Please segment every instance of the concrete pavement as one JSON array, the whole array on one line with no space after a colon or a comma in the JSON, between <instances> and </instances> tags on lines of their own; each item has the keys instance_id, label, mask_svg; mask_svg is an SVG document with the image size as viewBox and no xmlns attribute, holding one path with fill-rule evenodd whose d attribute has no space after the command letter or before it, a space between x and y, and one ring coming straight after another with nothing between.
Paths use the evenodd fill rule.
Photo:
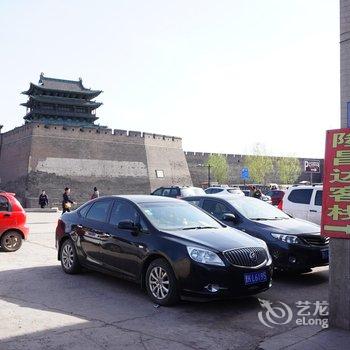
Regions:
<instances>
[{"instance_id":1,"label":"concrete pavement","mask_svg":"<svg viewBox=\"0 0 350 350\"><path fill-rule=\"evenodd\" d=\"M29 240L16 253L0 253L0 350L37 349L212 349L299 349L304 341L308 341L308 349L321 349L326 340L317 343L315 336L327 340L327 331L322 331L321 327L304 326L299 327L292 321L284 325L275 325L272 329L264 325L258 320L258 313L263 310L257 297L229 301L221 301L205 303L193 302L182 302L178 305L170 308L160 307L156 308L149 300L146 294L135 284L95 272L85 272L79 275L72 276L64 274L61 269L54 246L54 228L60 213L28 213L31 232ZM281 301L289 305L295 311L294 302L300 300L328 300L328 268L317 268L313 273L297 276L280 276L275 279L272 288L258 297L273 302Z\"/></svg>"}]
</instances>

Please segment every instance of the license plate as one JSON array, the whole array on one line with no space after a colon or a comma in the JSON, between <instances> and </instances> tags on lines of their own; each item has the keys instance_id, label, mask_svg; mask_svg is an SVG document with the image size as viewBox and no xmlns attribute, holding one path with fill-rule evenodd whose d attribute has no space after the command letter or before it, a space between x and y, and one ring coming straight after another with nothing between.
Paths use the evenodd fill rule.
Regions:
<instances>
[{"instance_id":1,"label":"license plate","mask_svg":"<svg viewBox=\"0 0 350 350\"><path fill-rule=\"evenodd\" d=\"M321 250L322 259L324 260L328 260L329 258L329 249L325 249L327 250Z\"/></svg>"},{"instance_id":2,"label":"license plate","mask_svg":"<svg viewBox=\"0 0 350 350\"><path fill-rule=\"evenodd\" d=\"M244 275L244 279L245 285L251 285L259 283L266 282L267 280L267 275L266 271L256 271L258 272L245 273Z\"/></svg>"}]
</instances>

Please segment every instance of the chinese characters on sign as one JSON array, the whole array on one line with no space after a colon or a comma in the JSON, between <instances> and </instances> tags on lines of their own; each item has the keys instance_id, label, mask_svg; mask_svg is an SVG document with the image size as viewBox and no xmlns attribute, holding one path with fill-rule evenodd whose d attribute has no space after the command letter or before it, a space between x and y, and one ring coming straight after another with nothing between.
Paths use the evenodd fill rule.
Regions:
<instances>
[{"instance_id":1,"label":"chinese characters on sign","mask_svg":"<svg viewBox=\"0 0 350 350\"><path fill-rule=\"evenodd\" d=\"M324 178L322 212L322 235L330 237L350 239L350 128L346 129L332 130L327 132L326 144Z\"/></svg>"}]
</instances>

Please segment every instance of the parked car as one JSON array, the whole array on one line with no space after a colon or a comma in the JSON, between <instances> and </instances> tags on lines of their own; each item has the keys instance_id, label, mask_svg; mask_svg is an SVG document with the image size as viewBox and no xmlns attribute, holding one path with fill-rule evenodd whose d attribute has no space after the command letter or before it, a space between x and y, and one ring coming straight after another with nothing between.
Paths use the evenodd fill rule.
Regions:
<instances>
[{"instance_id":1,"label":"parked car","mask_svg":"<svg viewBox=\"0 0 350 350\"><path fill-rule=\"evenodd\" d=\"M15 193L1 192L0 190L0 246L2 250L8 252L12 252L17 251L21 247L23 239L28 239L29 229L26 223L26 214L23 208L19 202L15 197Z\"/></svg>"},{"instance_id":2,"label":"parked car","mask_svg":"<svg viewBox=\"0 0 350 350\"><path fill-rule=\"evenodd\" d=\"M329 238L325 238L320 235L320 226L303 220L292 218L277 208L260 200L251 197L215 196L198 196L186 198L185 200L205 210L216 218L228 225L265 241L272 256L275 268L280 270L307 271L314 267L319 266L328 265L329 259Z\"/></svg>"},{"instance_id":3,"label":"parked car","mask_svg":"<svg viewBox=\"0 0 350 350\"><path fill-rule=\"evenodd\" d=\"M180 296L189 296L215 298L233 296L244 296L258 293L268 289L271 285L271 259L265 242L222 224L203 211L184 201L156 196L131 196L107 196L89 202L73 212L63 214L59 220L56 230L56 244L63 271L69 274L77 273L82 266L123 277L141 284L153 302L162 305L170 305L179 300Z\"/></svg>"},{"instance_id":4,"label":"parked car","mask_svg":"<svg viewBox=\"0 0 350 350\"><path fill-rule=\"evenodd\" d=\"M288 188L282 200L279 205L279 208L288 214L296 218L307 220L320 225L321 221L322 203L323 185L296 185Z\"/></svg>"},{"instance_id":5,"label":"parked car","mask_svg":"<svg viewBox=\"0 0 350 350\"><path fill-rule=\"evenodd\" d=\"M178 198L182 198L190 196L198 195L202 195L206 193L204 191L202 188L189 186L172 186L170 187L161 187L152 192L151 195L163 196L167 197Z\"/></svg>"},{"instance_id":6,"label":"parked car","mask_svg":"<svg viewBox=\"0 0 350 350\"><path fill-rule=\"evenodd\" d=\"M243 196L245 195L243 191L238 187L210 187L205 190L206 195L207 194L224 195L232 195Z\"/></svg>"},{"instance_id":7,"label":"parked car","mask_svg":"<svg viewBox=\"0 0 350 350\"><path fill-rule=\"evenodd\" d=\"M270 197L271 199L271 204L275 206L278 206L280 202L283 198L285 193L285 191L281 190L269 190L265 195Z\"/></svg>"}]
</instances>

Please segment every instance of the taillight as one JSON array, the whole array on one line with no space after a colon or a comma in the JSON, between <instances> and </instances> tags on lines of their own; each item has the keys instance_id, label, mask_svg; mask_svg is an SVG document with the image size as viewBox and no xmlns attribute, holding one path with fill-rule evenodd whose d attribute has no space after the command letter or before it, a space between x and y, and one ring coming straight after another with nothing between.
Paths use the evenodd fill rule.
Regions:
<instances>
[{"instance_id":1,"label":"taillight","mask_svg":"<svg viewBox=\"0 0 350 350\"><path fill-rule=\"evenodd\" d=\"M60 219L58 219L56 231L57 231L62 234L66 233L65 232L65 223Z\"/></svg>"},{"instance_id":2,"label":"taillight","mask_svg":"<svg viewBox=\"0 0 350 350\"><path fill-rule=\"evenodd\" d=\"M281 199L278 205L278 209L283 210L283 199Z\"/></svg>"}]
</instances>

